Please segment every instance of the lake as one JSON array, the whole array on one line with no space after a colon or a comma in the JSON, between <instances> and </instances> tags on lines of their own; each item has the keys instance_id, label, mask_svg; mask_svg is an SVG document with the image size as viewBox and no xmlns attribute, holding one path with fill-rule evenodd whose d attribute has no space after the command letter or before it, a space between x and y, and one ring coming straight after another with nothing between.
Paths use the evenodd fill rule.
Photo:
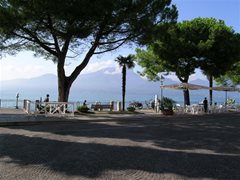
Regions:
<instances>
[{"instance_id":1,"label":"lake","mask_svg":"<svg viewBox=\"0 0 240 180\"><path fill-rule=\"evenodd\" d=\"M86 99L88 103L93 103L97 101L102 102L121 101L121 92L96 91L83 91L79 92L75 91L70 93L69 102L75 102L79 101L82 102ZM8 106L15 106L16 94L19 93L19 100L28 99L34 101L38 99L42 98L42 101L45 98L46 94L50 94L50 101L57 101L57 91L45 91L47 90L41 91L42 90L34 91L30 90L20 91L17 92L13 90L7 91L1 91L0 96L2 107L4 106L4 100L12 100ZM149 101L154 99L155 95L158 95L159 99L161 98L160 88L158 92L146 93L136 92L132 93L126 92L126 102L128 103L132 101L138 101L142 102ZM197 104L202 101L206 96L209 101L209 94L208 90L190 90L190 98L191 104ZM163 89L163 96L172 98L179 104L183 105L183 92L180 90ZM226 93L222 91L213 91L213 102L217 102L217 104L224 104L226 95ZM234 99L236 103L240 103L240 92L227 92L227 97Z\"/></svg>"}]
</instances>

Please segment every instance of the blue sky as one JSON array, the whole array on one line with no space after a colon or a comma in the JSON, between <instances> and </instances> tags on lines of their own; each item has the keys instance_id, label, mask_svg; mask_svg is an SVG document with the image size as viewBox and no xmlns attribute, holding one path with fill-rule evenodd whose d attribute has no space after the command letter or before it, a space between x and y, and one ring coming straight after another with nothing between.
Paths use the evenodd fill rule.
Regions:
<instances>
[{"instance_id":1,"label":"blue sky","mask_svg":"<svg viewBox=\"0 0 240 180\"><path fill-rule=\"evenodd\" d=\"M179 11L179 15L178 19L179 21L188 20L198 17L213 17L217 19L220 19L224 20L227 26L232 26L233 28L236 32L240 32L240 0L172 0L172 3L177 5L178 11Z\"/></svg>"},{"instance_id":2,"label":"blue sky","mask_svg":"<svg viewBox=\"0 0 240 180\"><path fill-rule=\"evenodd\" d=\"M173 0L172 3L176 4L179 12L179 16L178 21L180 22L184 20L190 20L197 17L213 17L217 19L221 19L225 21L226 25L231 26L236 32L240 32L240 0ZM0 60L0 80L7 80L19 78L29 78L39 76L48 73L56 74L56 65L51 62L53 61L48 61L38 58L33 57L31 52L22 52L15 56L6 56ZM117 68L117 64L113 61L119 54L123 55L127 55L131 53L135 53L134 48L124 47L114 52L105 54L100 56L93 57L89 64L85 70L85 73L93 72L102 68L110 67L114 67L120 72ZM77 64L77 61L71 61L70 65L66 67L66 72L69 74ZM201 71L197 71L196 74L191 77L192 79L199 78L204 78L200 72Z\"/></svg>"}]
</instances>

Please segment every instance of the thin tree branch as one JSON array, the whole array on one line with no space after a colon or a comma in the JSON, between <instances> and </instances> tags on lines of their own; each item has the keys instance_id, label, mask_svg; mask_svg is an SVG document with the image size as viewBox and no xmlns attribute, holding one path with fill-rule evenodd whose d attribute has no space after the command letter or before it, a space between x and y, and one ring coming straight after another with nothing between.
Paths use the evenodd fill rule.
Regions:
<instances>
[{"instance_id":1,"label":"thin tree branch","mask_svg":"<svg viewBox=\"0 0 240 180\"><path fill-rule=\"evenodd\" d=\"M93 54L100 54L114 50L118 48L123 45L126 41L124 41L117 46L113 48L108 49L104 51L93 52L95 53Z\"/></svg>"},{"instance_id":2,"label":"thin tree branch","mask_svg":"<svg viewBox=\"0 0 240 180\"><path fill-rule=\"evenodd\" d=\"M96 54L100 54L114 50L120 47L121 46L132 37L130 36L126 37L128 38L123 39L121 43L114 47L106 50L104 51L100 51L93 53Z\"/></svg>"},{"instance_id":3,"label":"thin tree branch","mask_svg":"<svg viewBox=\"0 0 240 180\"><path fill-rule=\"evenodd\" d=\"M68 78L71 84L74 80L75 80L80 73L87 65L91 57L94 53L99 44L99 42L102 36L102 30L104 26L105 25L101 25L99 30L94 41L94 42L89 50L86 55L81 64L77 66L70 76Z\"/></svg>"},{"instance_id":4,"label":"thin tree branch","mask_svg":"<svg viewBox=\"0 0 240 180\"><path fill-rule=\"evenodd\" d=\"M126 40L126 38L121 38L123 39L114 40L116 41L104 42L99 42L99 46L100 45L113 44Z\"/></svg>"},{"instance_id":5,"label":"thin tree branch","mask_svg":"<svg viewBox=\"0 0 240 180\"><path fill-rule=\"evenodd\" d=\"M47 47L46 43L42 42L41 41L39 38L27 29L25 28L20 28L31 37L33 38L33 41L31 42L34 42L38 44L44 49L50 53L57 57L58 56L57 52L53 50L48 46Z\"/></svg>"},{"instance_id":6,"label":"thin tree branch","mask_svg":"<svg viewBox=\"0 0 240 180\"><path fill-rule=\"evenodd\" d=\"M54 30L52 20L49 14L47 16L48 20L48 24L49 22L48 26L50 30L51 34L53 38L55 47L58 54L60 53L60 50L58 41L56 35L54 33L53 28Z\"/></svg>"}]
</instances>

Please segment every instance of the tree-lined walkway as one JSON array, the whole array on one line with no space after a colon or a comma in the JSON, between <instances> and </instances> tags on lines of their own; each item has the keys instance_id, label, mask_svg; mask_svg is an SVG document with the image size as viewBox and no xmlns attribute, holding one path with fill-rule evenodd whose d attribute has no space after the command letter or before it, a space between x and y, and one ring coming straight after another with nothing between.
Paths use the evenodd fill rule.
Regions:
<instances>
[{"instance_id":1,"label":"tree-lined walkway","mask_svg":"<svg viewBox=\"0 0 240 180\"><path fill-rule=\"evenodd\" d=\"M45 124L29 126L18 126L0 127L0 179L47 179L86 179L90 178L99 179L164 179L199 178L236 179L240 179L240 113L229 113L227 114L221 114L197 116L179 116L167 117L156 115L142 115L121 117L104 115L87 120L71 122L60 122L52 124Z\"/></svg>"}]
</instances>

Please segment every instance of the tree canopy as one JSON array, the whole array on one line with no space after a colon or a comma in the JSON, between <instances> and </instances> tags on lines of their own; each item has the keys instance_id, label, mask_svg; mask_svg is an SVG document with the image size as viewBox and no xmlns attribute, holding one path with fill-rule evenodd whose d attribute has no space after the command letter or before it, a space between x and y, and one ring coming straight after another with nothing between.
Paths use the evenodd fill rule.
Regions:
<instances>
[{"instance_id":1,"label":"tree canopy","mask_svg":"<svg viewBox=\"0 0 240 180\"><path fill-rule=\"evenodd\" d=\"M240 43L238 34L234 32L232 28L225 25L223 21L218 21L213 18L197 18L190 21L185 21L175 24L162 24L156 27L151 40L146 43L147 47L147 51L143 50L137 49L137 56L139 59L138 64L144 68L143 75L145 75L152 80L157 78L157 74L164 71L171 72L175 72L181 82L188 82L189 76L194 73L195 69L200 67L206 75L217 77L224 74L228 70L230 69L235 62L239 60L239 55L240 51L239 47ZM184 91L184 100L185 104L189 104L189 96L188 91ZM212 82L211 77L209 82Z\"/></svg>"},{"instance_id":2,"label":"tree canopy","mask_svg":"<svg viewBox=\"0 0 240 180\"><path fill-rule=\"evenodd\" d=\"M199 66L202 70L204 74L208 77L209 81L209 87L213 87L213 79L215 79L222 76L233 67L233 64L240 60L240 38L239 34L234 32L232 28L225 25L224 21L220 20L218 21L213 18L205 18L201 19L199 18L195 21L204 29L206 36L203 40L203 42L199 50L200 52L199 57ZM210 105L212 105L212 91L210 88L209 95L210 101Z\"/></svg>"},{"instance_id":3,"label":"tree canopy","mask_svg":"<svg viewBox=\"0 0 240 180\"><path fill-rule=\"evenodd\" d=\"M135 1L123 0L96 0L92 1L84 0L43 0L39 1L31 0L0 0L0 17L1 53L16 53L22 50L29 50L35 52L35 55L44 57L52 60L57 64L59 101L68 101L69 91L72 84L77 77L86 66L93 55L111 51L116 49L124 44L135 41L140 42L148 36L155 25L162 22L168 22L176 19L177 14L175 6L171 6L171 0L139 0ZM79 60L79 64L69 76L66 76L64 68L68 56L76 56Z\"/></svg>"},{"instance_id":4,"label":"tree canopy","mask_svg":"<svg viewBox=\"0 0 240 180\"><path fill-rule=\"evenodd\" d=\"M147 43L147 51L138 49L136 50L138 59L138 64L144 68L143 75L147 75L150 80L159 80L158 73L163 72L175 72L177 76L181 82L188 82L190 75L194 73L196 66L197 68L196 58L197 46L199 45L200 41L195 32L195 29L190 27L192 24L187 21L182 22L184 23L170 24L164 24L160 25L156 28L152 38L154 40ZM190 99L188 90L184 90L184 104L190 104Z\"/></svg>"},{"instance_id":5,"label":"tree canopy","mask_svg":"<svg viewBox=\"0 0 240 180\"><path fill-rule=\"evenodd\" d=\"M215 77L219 77L219 76L224 74L230 69L233 64L239 60L240 54L239 50L240 44L239 46L240 41L239 34L235 33L233 29L230 27L226 26L224 22L220 20L220 21L215 20L217 19L210 18L207 18L203 19L198 19L198 21L202 24L202 28L204 28L206 32L206 38L203 43L200 50L201 50L200 55L201 58L199 64L200 67L206 75L211 75Z\"/></svg>"},{"instance_id":6,"label":"tree canopy","mask_svg":"<svg viewBox=\"0 0 240 180\"><path fill-rule=\"evenodd\" d=\"M219 77L215 79L218 84L218 85L227 86L235 86L240 85L240 61L236 62L238 63L233 64L233 65L230 70L225 73L226 74L222 75Z\"/></svg>"}]
</instances>

